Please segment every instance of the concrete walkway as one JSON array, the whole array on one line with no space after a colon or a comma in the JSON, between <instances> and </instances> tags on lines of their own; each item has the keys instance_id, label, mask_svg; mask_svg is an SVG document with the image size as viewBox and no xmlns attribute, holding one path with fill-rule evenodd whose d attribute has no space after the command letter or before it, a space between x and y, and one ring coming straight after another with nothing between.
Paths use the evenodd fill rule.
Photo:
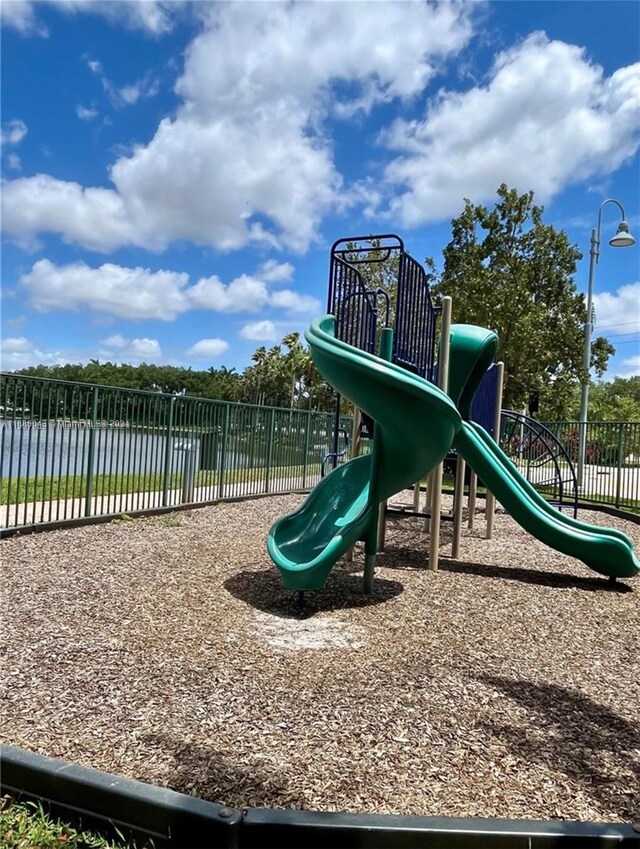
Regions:
<instances>
[{"instance_id":1,"label":"concrete walkway","mask_svg":"<svg viewBox=\"0 0 640 849\"><path fill-rule=\"evenodd\" d=\"M270 480L267 493L264 479L224 484L224 492L220 492L217 484L195 488L192 497L183 498L182 489L169 490L165 501L162 491L127 493L91 497L88 512L86 499L80 497L0 506L0 528L11 528L67 520L90 516L115 515L143 510L150 510L164 506L173 507L186 503L204 503L221 499L236 498L260 494L275 494L312 488L320 479L319 473L307 474L306 480L300 475Z\"/></svg>"}]
</instances>

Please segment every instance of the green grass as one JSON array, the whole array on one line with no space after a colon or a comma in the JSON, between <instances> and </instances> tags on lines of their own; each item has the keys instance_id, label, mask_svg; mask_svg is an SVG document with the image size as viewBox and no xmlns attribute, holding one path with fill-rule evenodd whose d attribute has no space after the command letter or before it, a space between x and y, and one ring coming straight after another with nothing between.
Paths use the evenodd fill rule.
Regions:
<instances>
[{"instance_id":1,"label":"green grass","mask_svg":"<svg viewBox=\"0 0 640 849\"><path fill-rule=\"evenodd\" d=\"M15 504L85 497L87 484L86 475L12 480L10 490L5 479L0 480L0 505ZM130 475L97 475L92 480L92 496L98 497L145 492L161 491L163 487L163 477L162 472ZM223 478L227 484L264 482L266 475L265 467L249 469L227 470ZM271 467L270 480L303 475L304 469L303 465ZM195 487L209 487L218 484L219 473L215 471L198 471L195 476ZM635 513L640 513L640 501L636 499L620 499L619 508ZM182 473L173 473L169 479L169 489L176 490L182 487ZM602 495L597 497L583 499L590 503L615 504L614 496ZM449 475L443 475L443 490L453 492L454 478ZM307 466L308 480L320 470L314 463ZM552 489L542 486L537 489L544 497L550 497ZM486 488L478 486L478 494L486 494ZM421 482L426 485L428 477Z\"/></svg>"},{"instance_id":2,"label":"green grass","mask_svg":"<svg viewBox=\"0 0 640 849\"><path fill-rule=\"evenodd\" d=\"M79 830L48 816L40 804L15 802L11 797L5 796L0 803L0 848L5 849L114 849L122 849L133 845L125 843L114 843L97 834L87 831Z\"/></svg>"},{"instance_id":3,"label":"green grass","mask_svg":"<svg viewBox=\"0 0 640 849\"><path fill-rule=\"evenodd\" d=\"M65 476L13 479L9 488L7 479L0 480L0 505L80 498L85 497L87 488L87 475ZM144 492L162 491L165 476L161 473L147 473L126 475L95 475L92 481L92 496L97 497ZM224 480L227 484L263 482L267 476L265 468L227 470L224 476ZM292 476L301 476L304 471L304 466L293 466L271 467L270 480ZM218 482L219 474L215 471L200 471L195 474L195 487L215 486ZM169 477L169 489L173 490L182 488L183 476L179 471ZM319 467L310 463L307 469L309 478L319 472Z\"/></svg>"}]
</instances>

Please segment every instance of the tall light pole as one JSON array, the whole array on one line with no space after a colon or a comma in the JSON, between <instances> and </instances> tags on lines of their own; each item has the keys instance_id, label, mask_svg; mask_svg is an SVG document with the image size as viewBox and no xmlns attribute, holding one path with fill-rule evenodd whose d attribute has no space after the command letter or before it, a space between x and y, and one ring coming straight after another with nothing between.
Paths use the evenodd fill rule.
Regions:
<instances>
[{"instance_id":1,"label":"tall light pole","mask_svg":"<svg viewBox=\"0 0 640 849\"><path fill-rule=\"evenodd\" d=\"M592 230L590 246L590 258L586 312L584 330L583 366L585 373L585 377L581 387L578 465L577 474L578 486L583 487L584 469L586 454L589 389L589 374L591 359L591 345L593 300L595 267L598 262L600 253L600 239L602 212L605 205L612 203L618 207L621 217L616 233L609 241L609 245L613 247L628 247L635 244L635 238L630 234L623 206L616 199L608 198L603 201L598 211L597 227Z\"/></svg>"}]
</instances>

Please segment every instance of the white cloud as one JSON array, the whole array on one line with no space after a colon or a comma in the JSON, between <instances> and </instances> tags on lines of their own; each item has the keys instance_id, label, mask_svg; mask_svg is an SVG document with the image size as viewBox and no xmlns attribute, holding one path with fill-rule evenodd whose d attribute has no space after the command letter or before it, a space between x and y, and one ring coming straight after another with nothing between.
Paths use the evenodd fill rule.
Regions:
<instances>
[{"instance_id":1,"label":"white cloud","mask_svg":"<svg viewBox=\"0 0 640 849\"><path fill-rule=\"evenodd\" d=\"M229 344L225 340L218 338L209 338L200 340L190 347L187 351L188 356L198 359L212 359L219 356L229 349Z\"/></svg>"},{"instance_id":2,"label":"white cloud","mask_svg":"<svg viewBox=\"0 0 640 849\"><path fill-rule=\"evenodd\" d=\"M226 285L215 275L208 278L201 278L189 291L188 296L191 304L197 308L212 310L218 312L229 312L258 311L267 303L269 296L266 284L261 280L248 275L242 275Z\"/></svg>"},{"instance_id":3,"label":"white cloud","mask_svg":"<svg viewBox=\"0 0 640 849\"><path fill-rule=\"evenodd\" d=\"M606 336L621 334L640 334L640 281L618 287L615 293L605 292L594 294L595 322L595 331Z\"/></svg>"},{"instance_id":4,"label":"white cloud","mask_svg":"<svg viewBox=\"0 0 640 849\"><path fill-rule=\"evenodd\" d=\"M622 361L623 369L618 375L622 377L634 377L640 375L640 355L635 355L625 359Z\"/></svg>"},{"instance_id":5,"label":"white cloud","mask_svg":"<svg viewBox=\"0 0 640 849\"><path fill-rule=\"evenodd\" d=\"M3 145L12 144L18 144L23 140L27 133L28 129L25 123L17 118L3 124L1 131L1 142Z\"/></svg>"},{"instance_id":6,"label":"white cloud","mask_svg":"<svg viewBox=\"0 0 640 849\"><path fill-rule=\"evenodd\" d=\"M25 35L34 34L44 36L48 35L46 27L38 22L35 13L34 3L29 0L9 0L9 2L4 2L0 3L0 20L3 26L7 26L15 29Z\"/></svg>"},{"instance_id":7,"label":"white cloud","mask_svg":"<svg viewBox=\"0 0 640 849\"><path fill-rule=\"evenodd\" d=\"M40 364L51 365L63 364L68 361L58 352L47 352L40 349L32 342L24 337L11 337L0 340L0 369L10 371L21 369Z\"/></svg>"},{"instance_id":8,"label":"white cloud","mask_svg":"<svg viewBox=\"0 0 640 849\"><path fill-rule=\"evenodd\" d=\"M89 121L98 116L98 110L90 108L85 107L80 104L76 105L76 111L77 117L81 120L85 121Z\"/></svg>"},{"instance_id":9,"label":"white cloud","mask_svg":"<svg viewBox=\"0 0 640 849\"><path fill-rule=\"evenodd\" d=\"M156 359L160 357L162 352L158 340L144 337L142 338L135 338L130 342L131 355L137 359Z\"/></svg>"},{"instance_id":10,"label":"white cloud","mask_svg":"<svg viewBox=\"0 0 640 849\"><path fill-rule=\"evenodd\" d=\"M133 105L141 99L147 99L156 95L160 89L160 81L147 74L135 82L119 87L108 78L100 61L86 58L87 66L99 79L112 105L116 108L121 108Z\"/></svg>"},{"instance_id":11,"label":"white cloud","mask_svg":"<svg viewBox=\"0 0 640 849\"><path fill-rule=\"evenodd\" d=\"M239 333L242 338L255 341L274 341L277 337L277 333L275 323L269 320L260 320L258 321L249 323L243 326Z\"/></svg>"},{"instance_id":12,"label":"white cloud","mask_svg":"<svg viewBox=\"0 0 640 849\"><path fill-rule=\"evenodd\" d=\"M119 24L129 29L141 30L151 35L157 36L168 32L174 27L172 18L179 11L182 4L163 0L49 0L49 5L67 14L88 13L98 14L114 24ZM34 35L47 36L48 32L44 24L38 21L36 13L40 4L32 0L5 0L0 5L1 24L14 28L24 35Z\"/></svg>"},{"instance_id":13,"label":"white cloud","mask_svg":"<svg viewBox=\"0 0 640 849\"><path fill-rule=\"evenodd\" d=\"M127 346L127 340L120 334L116 334L109 337L102 342L103 348L112 349L121 349Z\"/></svg>"},{"instance_id":14,"label":"white cloud","mask_svg":"<svg viewBox=\"0 0 640 849\"><path fill-rule=\"evenodd\" d=\"M115 360L119 362L139 362L159 359L163 354L158 340L145 337L141 338L127 339L120 334L115 334L102 341L98 356L103 359Z\"/></svg>"},{"instance_id":15,"label":"white cloud","mask_svg":"<svg viewBox=\"0 0 640 849\"><path fill-rule=\"evenodd\" d=\"M227 251L253 242L304 250L316 237L325 213L343 205L342 178L334 164L331 143L325 134L323 120L328 116L371 110L374 104L419 95L445 58L457 54L470 39L475 4L398 2L322 4L324 3L214 3L204 6L205 29L187 47L184 71L175 88L182 102L175 116L163 118L151 142L118 159L109 171L114 189L78 187L43 175L5 186L5 231L26 243L37 233L52 232L92 250L108 251L129 244L158 250L175 240L185 240ZM94 221L84 227L85 208ZM345 82L340 95L331 84Z\"/></svg>"},{"instance_id":16,"label":"white cloud","mask_svg":"<svg viewBox=\"0 0 640 849\"><path fill-rule=\"evenodd\" d=\"M3 211L3 224L6 233L11 233L20 246L30 248L35 244L34 233L50 231L62 233L64 241L79 243L92 250L110 252L122 244L135 242L138 235L130 220L131 216L117 192L102 188L84 188L77 183L61 181L44 174L38 174L32 177L15 179L4 183L2 195ZM149 231L147 239L153 245L153 235Z\"/></svg>"},{"instance_id":17,"label":"white cloud","mask_svg":"<svg viewBox=\"0 0 640 849\"><path fill-rule=\"evenodd\" d=\"M293 313L319 312L320 304L315 298L287 289L271 291L259 271L254 275L243 274L226 284L216 275L201 279L192 284L187 273L164 270L153 271L139 267L129 268L109 263L93 268L81 261L62 266L56 265L46 258L34 263L31 271L21 277L20 284L27 292L30 304L41 313L54 310L77 311L84 308L120 318L172 320L189 310L201 309L227 313L242 312L257 312L269 306ZM267 263L261 267L271 279L290 273L286 264Z\"/></svg>"},{"instance_id":18,"label":"white cloud","mask_svg":"<svg viewBox=\"0 0 640 849\"><path fill-rule=\"evenodd\" d=\"M15 317L4 320L5 326L12 328L17 328L22 326L27 323L27 316L23 314Z\"/></svg>"},{"instance_id":19,"label":"white cloud","mask_svg":"<svg viewBox=\"0 0 640 849\"><path fill-rule=\"evenodd\" d=\"M620 68L607 78L602 68L592 63L582 48L559 41L551 41L539 31L496 57L488 85L463 92L443 91L429 104L424 120L398 120L380 137L384 144L402 154L386 167L387 190L404 192L390 201L388 213L410 227L458 213L464 196L476 202L490 200L501 181L521 190L534 189L542 202L549 200L569 184L613 172L637 151L640 139L637 116L640 64Z\"/></svg>"},{"instance_id":20,"label":"white cloud","mask_svg":"<svg viewBox=\"0 0 640 849\"><path fill-rule=\"evenodd\" d=\"M270 302L272 306L285 309L292 313L312 313L319 312L321 307L320 302L314 297L298 293L291 290L281 290L273 293L270 298Z\"/></svg>"},{"instance_id":21,"label":"white cloud","mask_svg":"<svg viewBox=\"0 0 640 849\"><path fill-rule=\"evenodd\" d=\"M261 279L268 283L290 282L293 278L295 267L289 262L281 263L275 260L271 259L263 263L259 272Z\"/></svg>"},{"instance_id":22,"label":"white cloud","mask_svg":"<svg viewBox=\"0 0 640 849\"><path fill-rule=\"evenodd\" d=\"M14 153L10 153L6 158L7 166L12 170L20 171L22 167L22 163L20 157Z\"/></svg>"},{"instance_id":23,"label":"white cloud","mask_svg":"<svg viewBox=\"0 0 640 849\"><path fill-rule=\"evenodd\" d=\"M84 307L120 318L133 319L152 319L171 320L186 310L184 289L188 282L188 274L161 270L156 272L141 268L128 268L108 263L96 268L91 268L81 261L64 266L57 266L48 260L44 259L35 263L30 271L21 278L20 283L27 291L31 305L41 313L57 309L75 312Z\"/></svg>"}]
</instances>

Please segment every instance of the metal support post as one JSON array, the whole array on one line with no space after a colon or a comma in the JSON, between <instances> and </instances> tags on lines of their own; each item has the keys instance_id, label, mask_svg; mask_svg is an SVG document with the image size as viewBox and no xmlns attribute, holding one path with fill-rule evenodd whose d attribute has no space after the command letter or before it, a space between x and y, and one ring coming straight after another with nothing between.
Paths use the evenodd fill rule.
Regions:
<instances>
[{"instance_id":1,"label":"metal support post","mask_svg":"<svg viewBox=\"0 0 640 849\"><path fill-rule=\"evenodd\" d=\"M500 441L500 434L502 411L502 400L504 377L504 363L499 361L496 365L497 373L496 403L494 411L494 422L493 435L494 439L498 444ZM493 535L495 512L495 496L488 490L486 495L485 508L486 528L485 539L491 539Z\"/></svg>"},{"instance_id":2,"label":"metal support post","mask_svg":"<svg viewBox=\"0 0 640 849\"><path fill-rule=\"evenodd\" d=\"M428 520L430 537L429 542L428 568L433 571L437 571L438 566L440 526L443 471L443 465L441 462L432 473L429 482L429 488L432 494L431 501L431 516ZM445 296L442 301L442 320L438 370L438 382L439 388L446 393L448 389L448 380L452 300L450 296Z\"/></svg>"},{"instance_id":3,"label":"metal support post","mask_svg":"<svg viewBox=\"0 0 640 849\"><path fill-rule=\"evenodd\" d=\"M464 487L466 463L462 456L459 453L457 457L454 496L454 506L453 511L454 515L452 549L451 554L454 559L458 559L459 555L463 514Z\"/></svg>"},{"instance_id":4,"label":"metal support post","mask_svg":"<svg viewBox=\"0 0 640 849\"><path fill-rule=\"evenodd\" d=\"M468 498L468 528L473 530L474 524L477 495L477 474L471 469Z\"/></svg>"}]
</instances>

